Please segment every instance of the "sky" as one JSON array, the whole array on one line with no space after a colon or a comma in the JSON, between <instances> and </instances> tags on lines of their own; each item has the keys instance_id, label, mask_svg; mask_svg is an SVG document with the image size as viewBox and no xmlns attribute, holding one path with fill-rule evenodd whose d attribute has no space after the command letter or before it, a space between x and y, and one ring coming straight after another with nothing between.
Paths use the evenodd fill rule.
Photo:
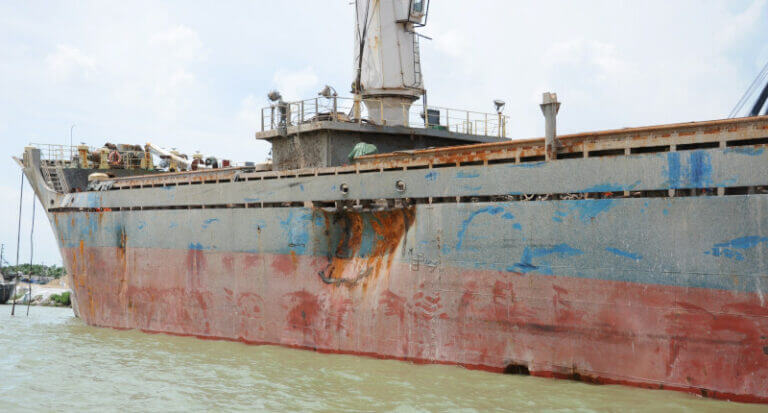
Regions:
<instances>
[{"instance_id":1,"label":"sky","mask_svg":"<svg viewBox=\"0 0 768 413\"><path fill-rule=\"evenodd\" d=\"M270 145L253 138L260 125L260 108L267 105L266 92L278 88L287 99L311 98L327 83L345 95L352 80L354 14L350 0L150 1L0 1L0 138L6 155L0 158L0 243L6 243L6 260L15 264L20 173L11 156L20 154L28 143L68 144L72 124L73 142L99 146L106 142L143 144L148 141L190 153L196 151L241 161L266 159ZM768 0L585 1L433 0L427 25L420 32L434 39L421 41L422 67L430 104L492 113L494 98L507 101L508 133L515 138L543 136L544 122L538 105L543 91L557 92L562 105L558 119L559 134L666 123L725 118L768 59ZM35 263L61 263L51 227L38 205L33 243ZM32 209L28 186L23 204L21 262L29 262Z\"/></svg>"}]
</instances>

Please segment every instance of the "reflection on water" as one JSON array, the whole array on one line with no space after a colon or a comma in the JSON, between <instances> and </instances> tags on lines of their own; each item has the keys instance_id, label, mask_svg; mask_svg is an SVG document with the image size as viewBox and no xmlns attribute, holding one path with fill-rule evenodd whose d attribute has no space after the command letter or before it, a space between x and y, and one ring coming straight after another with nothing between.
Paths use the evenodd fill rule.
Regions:
<instances>
[{"instance_id":1,"label":"reflection on water","mask_svg":"<svg viewBox=\"0 0 768 413\"><path fill-rule=\"evenodd\" d=\"M614 411L658 409L668 411L718 411L724 408L759 412L764 406L731 403L699 398L678 392L645 390L618 386L598 386L575 382L472 371L450 366L422 365L352 356L323 354L271 346L251 346L235 343L90 327L73 317L70 309L33 307L29 317L10 317L10 305L0 308L0 411L73 410L136 410L147 411L210 410L435 411L543 410Z\"/></svg>"}]
</instances>

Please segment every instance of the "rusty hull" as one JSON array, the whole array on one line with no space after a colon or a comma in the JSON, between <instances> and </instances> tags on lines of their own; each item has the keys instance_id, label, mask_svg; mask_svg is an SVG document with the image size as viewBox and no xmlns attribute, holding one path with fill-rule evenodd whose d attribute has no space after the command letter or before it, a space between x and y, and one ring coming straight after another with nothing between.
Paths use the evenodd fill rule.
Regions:
<instances>
[{"instance_id":1,"label":"rusty hull","mask_svg":"<svg viewBox=\"0 0 768 413\"><path fill-rule=\"evenodd\" d=\"M39 153L29 149L22 164L51 221L73 282L79 315L91 325L286 346L431 363L452 363L482 369L680 390L711 397L768 403L768 150L768 118L761 117L560 136L564 158L542 163L542 139L369 156L347 167L288 171L252 172L240 169L115 179L110 188L75 194L58 194L46 187L39 170Z\"/></svg>"}]
</instances>

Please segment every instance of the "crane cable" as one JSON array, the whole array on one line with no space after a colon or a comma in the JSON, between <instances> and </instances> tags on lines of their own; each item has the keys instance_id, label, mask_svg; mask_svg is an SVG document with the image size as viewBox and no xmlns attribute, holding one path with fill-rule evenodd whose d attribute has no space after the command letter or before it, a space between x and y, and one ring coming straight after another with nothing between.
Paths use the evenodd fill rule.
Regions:
<instances>
[{"instance_id":1,"label":"crane cable","mask_svg":"<svg viewBox=\"0 0 768 413\"><path fill-rule=\"evenodd\" d=\"M357 59L356 76L353 86L356 94L362 94L361 81L362 63L366 40L367 32L372 20L372 16L369 17L371 0L366 1L365 16L363 20L363 24L362 31L360 27L358 3L355 0L355 9L357 24L357 34L360 40L360 42Z\"/></svg>"},{"instance_id":2,"label":"crane cable","mask_svg":"<svg viewBox=\"0 0 768 413\"><path fill-rule=\"evenodd\" d=\"M22 170L21 177L20 197L19 202L19 213L18 222L17 237L16 260L16 267L17 275L14 279L14 285L18 285L18 278L19 259L20 247L21 225L24 185L24 173ZM16 288L14 287L12 308L11 315L14 316L15 314L16 298Z\"/></svg>"},{"instance_id":3,"label":"crane cable","mask_svg":"<svg viewBox=\"0 0 768 413\"><path fill-rule=\"evenodd\" d=\"M31 275L33 261L34 251L34 242L33 238L34 234L35 219L35 215L36 203L34 197L32 199L32 218L30 234L30 267L29 282L28 286L29 297L27 301L27 310L26 315L29 316L29 311L32 299L32 282Z\"/></svg>"},{"instance_id":4,"label":"crane cable","mask_svg":"<svg viewBox=\"0 0 768 413\"><path fill-rule=\"evenodd\" d=\"M768 76L768 61L766 63L760 72L750 85L736 105L729 114L727 118L733 118L742 110L748 99L754 92L756 88L764 82Z\"/></svg>"}]
</instances>

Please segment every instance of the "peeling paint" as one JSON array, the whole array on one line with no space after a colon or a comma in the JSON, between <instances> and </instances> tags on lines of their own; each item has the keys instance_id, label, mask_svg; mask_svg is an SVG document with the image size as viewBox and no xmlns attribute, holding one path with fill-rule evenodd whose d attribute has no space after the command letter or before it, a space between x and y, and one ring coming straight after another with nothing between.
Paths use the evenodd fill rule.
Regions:
<instances>
[{"instance_id":1,"label":"peeling paint","mask_svg":"<svg viewBox=\"0 0 768 413\"><path fill-rule=\"evenodd\" d=\"M470 179L477 178L480 176L480 172L472 172L458 171L455 176L456 178L461 179Z\"/></svg>"},{"instance_id":2,"label":"peeling paint","mask_svg":"<svg viewBox=\"0 0 768 413\"><path fill-rule=\"evenodd\" d=\"M633 260L638 261L642 259L642 256L638 254L631 253L620 249L611 247L606 247L605 250L611 253L621 257L628 258Z\"/></svg>"},{"instance_id":3,"label":"peeling paint","mask_svg":"<svg viewBox=\"0 0 768 413\"><path fill-rule=\"evenodd\" d=\"M753 248L763 243L768 242L768 237L754 236L745 236L721 243L715 244L711 250L705 252L705 254L714 256L715 257L724 257L734 259L740 261L744 260L744 257L742 253L735 250L745 250Z\"/></svg>"},{"instance_id":4,"label":"peeling paint","mask_svg":"<svg viewBox=\"0 0 768 413\"><path fill-rule=\"evenodd\" d=\"M502 207L496 206L488 206L472 212L469 217L462 221L460 228L457 234L457 239L456 250L460 250L462 247L463 241L467 230L474 219L478 216L483 214L496 215L500 214L505 211Z\"/></svg>"}]
</instances>

